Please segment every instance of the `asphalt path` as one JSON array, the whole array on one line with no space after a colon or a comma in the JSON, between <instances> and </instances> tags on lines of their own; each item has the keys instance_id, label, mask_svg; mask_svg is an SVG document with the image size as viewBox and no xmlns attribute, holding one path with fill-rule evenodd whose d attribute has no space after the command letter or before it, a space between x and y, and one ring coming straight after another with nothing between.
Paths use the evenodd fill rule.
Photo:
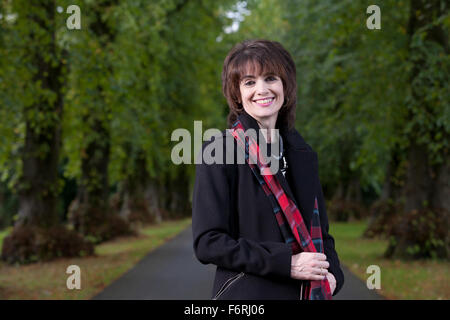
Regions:
<instances>
[{"instance_id":1,"label":"asphalt path","mask_svg":"<svg viewBox=\"0 0 450 320\"><path fill-rule=\"evenodd\" d=\"M148 254L131 269L93 298L95 300L209 300L211 296L212 285L214 277L215 266L202 264L195 258L192 246L192 238L191 225L174 238ZM345 278L344 288L332 299L339 300L377 300L384 299L374 290L369 290L364 282L351 273L347 268L343 267Z\"/></svg>"}]
</instances>

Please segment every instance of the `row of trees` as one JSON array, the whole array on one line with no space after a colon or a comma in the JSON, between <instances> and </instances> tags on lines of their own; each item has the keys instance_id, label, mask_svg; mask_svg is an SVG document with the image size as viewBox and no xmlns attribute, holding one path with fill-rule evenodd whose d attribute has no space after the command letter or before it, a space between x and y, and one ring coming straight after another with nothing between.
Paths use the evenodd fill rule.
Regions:
<instances>
[{"instance_id":1,"label":"row of trees","mask_svg":"<svg viewBox=\"0 0 450 320\"><path fill-rule=\"evenodd\" d=\"M286 40L298 62L300 95L299 118L300 126L321 155L321 175L331 199L330 210L335 217L346 219L349 215L364 211L363 199L376 197L371 207L370 223L365 236L387 235L391 241L385 255L404 257L448 256L449 250L450 171L449 134L450 130L449 91L448 3L443 1L382 1L382 27L379 31L366 29L366 6L358 2L350 1L288 2L288 21L292 27L286 35Z\"/></svg>"},{"instance_id":2,"label":"row of trees","mask_svg":"<svg viewBox=\"0 0 450 320\"><path fill-rule=\"evenodd\" d=\"M320 175L329 203L330 218L345 220L352 216L359 217L369 208L370 223L365 236L385 235L391 239L387 256L427 257L432 256L449 257L449 185L450 165L448 149L450 126L449 103L448 4L442 0L385 0L381 5L381 30L369 30L366 26L366 5L355 1L249 0L245 1L180 0L86 1L81 4L82 30L68 30L65 23L67 15L58 13L55 1L5 1L1 2L0 35L0 169L2 176L0 187L0 223L8 225L16 204L18 212L15 231L4 243L12 244L3 254L12 261L30 256L17 249L30 237L20 236L20 226L38 227L46 235L56 226L51 236L43 236L41 252L50 252L51 239L77 239L74 252L90 252L82 240L88 236L95 243L130 231L129 221L153 221L190 214L190 195L194 174L194 166L174 166L170 159L170 133L178 127L193 129L193 120L203 120L203 128L226 128L227 105L221 93L220 74L224 57L234 44L248 38L265 38L281 42L292 55L297 65L298 95L297 129L319 154ZM69 233L61 223L70 222L76 233ZM59 1L58 5L66 9L69 1ZM34 230L24 230L23 234L40 234Z\"/></svg>"},{"instance_id":3,"label":"row of trees","mask_svg":"<svg viewBox=\"0 0 450 320\"><path fill-rule=\"evenodd\" d=\"M450 129L449 69L450 65L448 40L449 6L446 1L402 0L384 1L379 4L381 15L381 29L369 30L366 25L368 4L356 1L284 1L262 0L248 2L251 15L246 18L236 36L237 41L242 33L248 38L263 37L278 40L288 49L297 65L298 95L297 128L319 154L320 177L329 201L329 214L332 218L345 221L352 217L357 218L365 215L369 217L369 226L365 233L367 237L386 236L391 240L385 254L390 257L448 257L450 245L449 229L450 225L450 175L449 135Z\"/></svg>"},{"instance_id":4,"label":"row of trees","mask_svg":"<svg viewBox=\"0 0 450 320\"><path fill-rule=\"evenodd\" d=\"M3 186L7 183L9 197L13 191L17 198L17 212L14 231L3 242L3 258L9 261L27 261L63 255L89 254L93 250L91 245L120 235L133 233L131 222L156 222L166 218L186 217L191 213L189 188L194 168L173 165L170 159L170 135L173 129L180 127L192 128L194 119L217 119L223 117L224 109L219 97L220 78L216 70L224 53L215 41L228 19L223 15L227 2L185 0L133 1L102 0L80 2L81 30L68 30L65 9L74 1L1 1L0 58L0 130L2 138L0 157ZM2 214L5 220L12 215L11 211Z\"/></svg>"}]
</instances>

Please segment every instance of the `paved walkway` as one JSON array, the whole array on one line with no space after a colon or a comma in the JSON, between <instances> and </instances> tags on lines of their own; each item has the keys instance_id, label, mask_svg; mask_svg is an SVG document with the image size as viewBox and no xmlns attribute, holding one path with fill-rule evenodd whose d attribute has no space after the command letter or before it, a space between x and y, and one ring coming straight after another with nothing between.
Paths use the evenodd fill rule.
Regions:
<instances>
[{"instance_id":1,"label":"paved walkway","mask_svg":"<svg viewBox=\"0 0 450 320\"><path fill-rule=\"evenodd\" d=\"M202 265L195 257L193 251L191 225L173 239L150 253L134 267L92 299L98 300L122 299L145 300L149 299L160 300L210 300L215 267L211 265ZM373 290L368 290L365 283L352 274L344 266L345 283L341 291L333 298L337 300L366 300L383 299Z\"/></svg>"}]
</instances>

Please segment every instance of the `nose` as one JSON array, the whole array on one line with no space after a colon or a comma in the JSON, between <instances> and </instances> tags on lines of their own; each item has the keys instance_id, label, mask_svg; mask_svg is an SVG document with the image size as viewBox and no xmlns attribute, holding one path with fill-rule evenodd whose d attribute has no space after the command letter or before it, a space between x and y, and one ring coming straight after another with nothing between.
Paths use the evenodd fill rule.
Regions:
<instances>
[{"instance_id":1,"label":"nose","mask_svg":"<svg viewBox=\"0 0 450 320\"><path fill-rule=\"evenodd\" d=\"M260 79L259 78L256 82L255 89L256 90L255 93L258 97L259 96L263 97L269 94L268 86L266 82L264 80Z\"/></svg>"}]
</instances>

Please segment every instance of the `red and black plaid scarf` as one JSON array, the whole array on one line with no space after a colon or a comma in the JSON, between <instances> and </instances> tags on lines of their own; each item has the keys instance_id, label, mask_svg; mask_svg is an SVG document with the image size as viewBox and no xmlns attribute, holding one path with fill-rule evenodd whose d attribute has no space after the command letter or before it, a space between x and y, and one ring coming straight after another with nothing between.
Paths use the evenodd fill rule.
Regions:
<instances>
[{"instance_id":1,"label":"red and black plaid scarf","mask_svg":"<svg viewBox=\"0 0 450 320\"><path fill-rule=\"evenodd\" d=\"M299 210L293 201L287 196L279 182L277 177L271 173L268 165L268 161L261 162L260 159L265 159L261 153L257 142L250 136L244 135L245 129L239 119L232 126L231 133L237 141L239 146L244 150L246 161L259 182L265 193L269 198L272 204L274 213L286 243L290 244L294 254L302 252L319 252L323 253L323 244L318 207L317 196L315 199L314 210L311 225L311 234L309 233ZM309 281L302 296L309 300L331 300L332 298L330 287L327 278L323 280ZM260 173L264 171L265 175Z\"/></svg>"}]
</instances>

